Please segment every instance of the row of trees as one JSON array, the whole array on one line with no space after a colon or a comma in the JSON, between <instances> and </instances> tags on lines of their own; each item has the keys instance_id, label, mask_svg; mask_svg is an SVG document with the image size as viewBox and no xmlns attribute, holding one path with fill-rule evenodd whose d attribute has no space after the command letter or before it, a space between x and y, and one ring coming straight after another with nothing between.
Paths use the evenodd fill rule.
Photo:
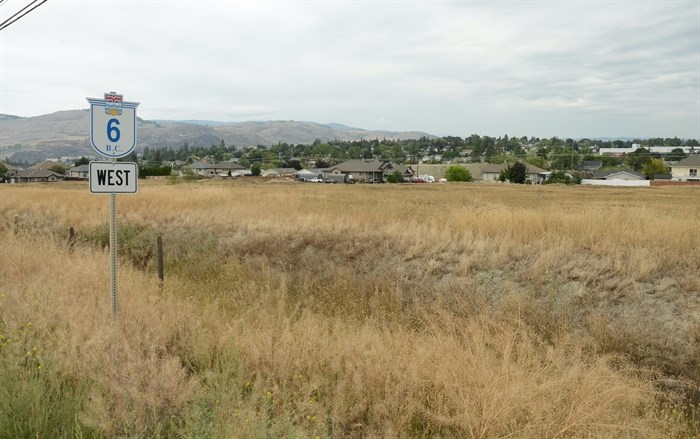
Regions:
<instances>
[{"instance_id":1,"label":"row of trees","mask_svg":"<svg viewBox=\"0 0 700 439\"><path fill-rule=\"evenodd\" d=\"M181 148L147 147L139 154L135 152L123 160L142 163L143 175L160 175L166 171L160 169L164 161L188 163L205 158L217 161L237 159L241 165L248 167L258 163L261 168L284 167L299 169L310 166L325 167L350 159L376 159L391 160L400 164L415 164L422 160L431 163L450 163L486 161L492 163L524 161L544 169L559 170L580 170L583 162L589 160L601 160L604 168L612 168L623 164L641 172L650 162L658 168L658 156L651 154L649 150L643 147L625 158L598 156L596 150L600 147L630 147L634 144L675 146L679 147L664 158L672 161L681 159L687 156L679 146L700 146L696 139L662 138L604 141L589 139L571 139L503 136L493 137L473 134L464 138L453 136L435 138L423 137L413 140L389 140L323 141L317 140L310 144L292 144L281 142L275 145L238 148L221 140L219 144L207 146L191 146L186 142ZM75 164L84 164L89 161L84 157ZM66 169L58 166L56 171L64 173Z\"/></svg>"},{"instance_id":2,"label":"row of trees","mask_svg":"<svg viewBox=\"0 0 700 439\"><path fill-rule=\"evenodd\" d=\"M292 167L296 169L313 165L319 167L329 166L348 159L376 159L391 160L400 164L414 164L421 160L433 163L475 162L483 159L491 163L524 160L533 165L546 169L579 169L585 160L602 160L604 167L614 167L624 163L637 170L654 157L648 149L642 148L634 155L630 155L627 160L614 157L600 157L596 153L598 147L629 147L633 144L658 144L684 146L693 146L699 144L695 139L683 140L677 138L622 141L599 141L588 139L575 140L571 139L524 137L519 138L506 136L496 138L474 134L466 138L451 136L436 138L423 137L416 140L383 140L333 141L325 142L318 140L310 144L290 144L282 142L272 146L264 146L237 148L233 145L227 146L223 140L218 145L190 147L186 142L180 149L163 148L144 148L141 158L152 167L157 167L164 161L180 161L188 163L207 157L215 161L238 159L242 165L248 167L257 162L263 167ZM678 148L666 158L670 160L679 160L686 156L683 150Z\"/></svg>"}]
</instances>

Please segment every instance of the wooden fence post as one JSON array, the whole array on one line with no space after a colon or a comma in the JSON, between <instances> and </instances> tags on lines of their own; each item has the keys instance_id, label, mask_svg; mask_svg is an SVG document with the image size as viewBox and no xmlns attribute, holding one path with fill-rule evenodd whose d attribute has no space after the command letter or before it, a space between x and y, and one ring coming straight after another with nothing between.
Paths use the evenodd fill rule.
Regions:
<instances>
[{"instance_id":1,"label":"wooden fence post","mask_svg":"<svg viewBox=\"0 0 700 439\"><path fill-rule=\"evenodd\" d=\"M71 226L69 229L69 235L68 240L69 252L72 252L74 247L75 241L75 231L73 227Z\"/></svg>"},{"instance_id":2,"label":"wooden fence post","mask_svg":"<svg viewBox=\"0 0 700 439\"><path fill-rule=\"evenodd\" d=\"M164 277L163 254L162 238L159 234L157 237L157 264L158 276L161 287L163 285Z\"/></svg>"}]
</instances>

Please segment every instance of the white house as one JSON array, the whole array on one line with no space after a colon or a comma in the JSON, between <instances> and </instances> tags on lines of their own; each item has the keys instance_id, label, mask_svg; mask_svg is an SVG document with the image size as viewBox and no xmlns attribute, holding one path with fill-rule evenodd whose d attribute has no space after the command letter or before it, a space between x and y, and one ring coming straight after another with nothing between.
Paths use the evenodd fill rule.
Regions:
<instances>
[{"instance_id":1,"label":"white house","mask_svg":"<svg viewBox=\"0 0 700 439\"><path fill-rule=\"evenodd\" d=\"M690 156L682 160L671 166L672 179L678 181L700 181L700 174L698 171L700 168L700 154L696 155Z\"/></svg>"},{"instance_id":2,"label":"white house","mask_svg":"<svg viewBox=\"0 0 700 439\"><path fill-rule=\"evenodd\" d=\"M89 165L81 165L69 169L67 172L69 178L82 179L89 179Z\"/></svg>"}]
</instances>

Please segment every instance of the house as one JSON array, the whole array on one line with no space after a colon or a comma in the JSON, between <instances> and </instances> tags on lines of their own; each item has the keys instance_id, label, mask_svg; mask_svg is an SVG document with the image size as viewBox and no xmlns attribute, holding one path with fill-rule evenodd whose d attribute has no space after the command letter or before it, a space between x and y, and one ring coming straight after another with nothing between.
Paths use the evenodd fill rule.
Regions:
<instances>
[{"instance_id":1,"label":"house","mask_svg":"<svg viewBox=\"0 0 700 439\"><path fill-rule=\"evenodd\" d=\"M81 165L69 169L67 172L67 177L73 179L89 179L89 165Z\"/></svg>"},{"instance_id":2,"label":"house","mask_svg":"<svg viewBox=\"0 0 700 439\"><path fill-rule=\"evenodd\" d=\"M411 176L413 175L413 170L410 166L406 167L392 164L390 161L377 161L349 160L324 170L324 178L330 175L334 175L345 174L350 176L355 182L378 183L384 182L386 176L396 172Z\"/></svg>"},{"instance_id":3,"label":"house","mask_svg":"<svg viewBox=\"0 0 700 439\"><path fill-rule=\"evenodd\" d=\"M646 176L630 169L610 169L606 170L601 170L594 173L593 178L599 180L645 180Z\"/></svg>"},{"instance_id":4,"label":"house","mask_svg":"<svg viewBox=\"0 0 700 439\"><path fill-rule=\"evenodd\" d=\"M221 162L213 164L201 162L194 162L191 167L196 175L208 177L223 176L229 176L232 172L245 170L245 167L233 162Z\"/></svg>"},{"instance_id":5,"label":"house","mask_svg":"<svg viewBox=\"0 0 700 439\"><path fill-rule=\"evenodd\" d=\"M412 180L415 175L415 171L413 170L412 166L408 165L394 165L393 167L393 171L388 174L392 174L396 172L397 172L401 175L404 181L408 181Z\"/></svg>"},{"instance_id":6,"label":"house","mask_svg":"<svg viewBox=\"0 0 700 439\"><path fill-rule=\"evenodd\" d=\"M14 170L7 173L5 177L6 182L11 184L18 183L43 182L53 182L62 181L65 177L62 175L49 170L39 169L28 169L24 170Z\"/></svg>"},{"instance_id":7,"label":"house","mask_svg":"<svg viewBox=\"0 0 700 439\"><path fill-rule=\"evenodd\" d=\"M680 181L700 181L700 174L698 171L700 168L700 154L687 157L684 159L671 166L671 171L673 180Z\"/></svg>"},{"instance_id":8,"label":"house","mask_svg":"<svg viewBox=\"0 0 700 439\"><path fill-rule=\"evenodd\" d=\"M482 165L482 180L486 182L491 182L498 181L502 171L504 171L510 163L492 164L487 163ZM526 180L530 180L533 184L540 184L544 182L547 175L547 171L532 165L525 163L526 169Z\"/></svg>"}]
</instances>

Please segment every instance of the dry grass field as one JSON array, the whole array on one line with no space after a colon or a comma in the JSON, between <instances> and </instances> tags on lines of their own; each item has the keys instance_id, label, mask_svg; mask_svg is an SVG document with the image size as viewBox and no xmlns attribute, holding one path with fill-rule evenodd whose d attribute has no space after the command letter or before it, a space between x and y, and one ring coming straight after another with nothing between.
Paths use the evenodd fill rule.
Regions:
<instances>
[{"instance_id":1,"label":"dry grass field","mask_svg":"<svg viewBox=\"0 0 700 439\"><path fill-rule=\"evenodd\" d=\"M120 255L118 319L110 318L108 258L108 197L91 194L84 183L0 187L0 437L210 438L247 437L321 438L342 437L592 438L691 438L700 435L697 385L700 381L700 196L699 188L613 188L452 184L418 185L307 185L250 179L236 182L142 183L138 194L118 196ZM164 237L166 277L161 287L155 276L155 236ZM71 248L67 241L69 227L75 227L77 242Z\"/></svg>"}]
</instances>

